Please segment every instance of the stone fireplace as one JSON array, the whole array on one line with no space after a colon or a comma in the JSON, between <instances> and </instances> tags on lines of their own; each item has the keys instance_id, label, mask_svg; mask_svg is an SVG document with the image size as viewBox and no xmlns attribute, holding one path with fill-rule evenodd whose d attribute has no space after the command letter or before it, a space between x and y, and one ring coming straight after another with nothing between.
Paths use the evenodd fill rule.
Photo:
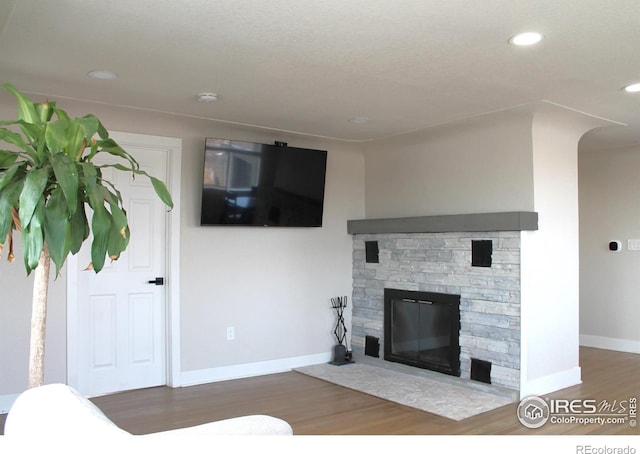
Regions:
<instances>
[{"instance_id":1,"label":"stone fireplace","mask_svg":"<svg viewBox=\"0 0 640 454\"><path fill-rule=\"evenodd\" d=\"M364 348L366 338L380 338L380 345L385 345L385 309L385 289L455 295L459 297L459 376L465 380L472 377L472 363L490 365L490 383L513 390L520 390L520 248L521 230L537 230L537 214L526 212L505 213L376 220L349 221L348 231L353 235L352 347L357 351Z\"/></svg>"}]
</instances>

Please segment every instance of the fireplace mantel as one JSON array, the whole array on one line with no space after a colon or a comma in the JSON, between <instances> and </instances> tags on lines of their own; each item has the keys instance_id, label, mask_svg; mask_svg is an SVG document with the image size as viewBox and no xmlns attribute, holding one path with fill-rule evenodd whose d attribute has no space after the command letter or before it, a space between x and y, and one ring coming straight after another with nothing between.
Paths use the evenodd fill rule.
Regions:
<instances>
[{"instance_id":1,"label":"fireplace mantel","mask_svg":"<svg viewBox=\"0 0 640 454\"><path fill-rule=\"evenodd\" d=\"M474 213L470 214L424 216L418 217L388 218L347 220L347 229L349 234L403 233L431 233L454 232L488 232L538 230L538 212L515 211L517 212Z\"/></svg>"}]
</instances>

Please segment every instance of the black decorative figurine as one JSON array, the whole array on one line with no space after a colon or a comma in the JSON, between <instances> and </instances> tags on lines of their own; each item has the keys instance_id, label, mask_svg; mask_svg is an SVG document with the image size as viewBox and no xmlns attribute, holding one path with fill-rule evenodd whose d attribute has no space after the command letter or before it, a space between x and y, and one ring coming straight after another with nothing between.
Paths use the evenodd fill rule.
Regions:
<instances>
[{"instance_id":1,"label":"black decorative figurine","mask_svg":"<svg viewBox=\"0 0 640 454\"><path fill-rule=\"evenodd\" d=\"M336 297L331 299L332 307L337 311L337 320L334 332L337 342L333 349L333 359L329 364L337 365L341 365L353 363L352 356L352 352L347 350L346 345L346 337L347 329L344 322L344 310L347 306L347 296L342 297Z\"/></svg>"}]
</instances>

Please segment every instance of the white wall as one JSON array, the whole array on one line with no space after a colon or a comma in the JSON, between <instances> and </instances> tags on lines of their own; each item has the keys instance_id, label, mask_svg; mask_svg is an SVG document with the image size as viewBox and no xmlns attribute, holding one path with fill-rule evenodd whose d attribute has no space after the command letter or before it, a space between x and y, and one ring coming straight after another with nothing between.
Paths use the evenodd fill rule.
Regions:
<instances>
[{"instance_id":1,"label":"white wall","mask_svg":"<svg viewBox=\"0 0 640 454\"><path fill-rule=\"evenodd\" d=\"M0 413L7 411L12 401L4 401L3 395L19 393L26 388L28 367L30 322L33 279L33 274L27 278L22 257L22 249L18 239L15 249L16 261L11 264L6 261L8 252L6 247L0 259L0 338ZM66 278L63 274L55 281L52 274L49 286L49 306L46 336L45 365L48 382L66 382L66 324L65 301L66 295L65 282ZM19 239L19 234L13 238Z\"/></svg>"},{"instance_id":2,"label":"white wall","mask_svg":"<svg viewBox=\"0 0 640 454\"><path fill-rule=\"evenodd\" d=\"M366 155L366 218L386 218L429 215L511 211L533 211L533 192L531 146L531 113L524 110L513 110L482 116L453 124L372 143L367 145Z\"/></svg>"},{"instance_id":3,"label":"white wall","mask_svg":"<svg viewBox=\"0 0 640 454\"><path fill-rule=\"evenodd\" d=\"M640 239L640 146L628 148L579 153L580 213L580 339L581 345L640 353L640 305L637 300L640 293L640 251L628 250L627 239ZM608 243L613 240L622 241L622 251L614 253L608 250Z\"/></svg>"},{"instance_id":4,"label":"white wall","mask_svg":"<svg viewBox=\"0 0 640 454\"><path fill-rule=\"evenodd\" d=\"M346 230L346 220L364 216L364 162L359 146L265 130L234 127L210 121L57 99L59 106L73 115L96 114L109 130L181 138L183 146L181 200L175 202L181 203L181 359L184 382L205 381L227 375L259 372L291 363L290 359L329 357L334 341L332 333L335 316L329 304L330 297L351 294L351 239ZM289 145L329 150L324 220L323 228L300 229L199 227L200 190L203 161L204 139L208 136L261 142L286 141ZM20 392L26 387L31 289L31 280L24 278L24 268L19 258L14 264L0 263L0 286L3 290L0 299L0 396ZM65 272L50 288L45 381L66 381ZM0 119L15 118L15 102L11 96L0 92ZM226 326L235 326L236 341L226 341Z\"/></svg>"},{"instance_id":5,"label":"white wall","mask_svg":"<svg viewBox=\"0 0 640 454\"><path fill-rule=\"evenodd\" d=\"M578 143L581 136L590 129L602 125L602 121L565 109L543 104L536 114L532 126L532 142L534 178L534 208L539 216L539 231L523 232L521 247L521 270L522 280L521 299L522 341L521 381L521 396L548 393L580 382L578 327L579 305L579 228L578 191Z\"/></svg>"}]
</instances>

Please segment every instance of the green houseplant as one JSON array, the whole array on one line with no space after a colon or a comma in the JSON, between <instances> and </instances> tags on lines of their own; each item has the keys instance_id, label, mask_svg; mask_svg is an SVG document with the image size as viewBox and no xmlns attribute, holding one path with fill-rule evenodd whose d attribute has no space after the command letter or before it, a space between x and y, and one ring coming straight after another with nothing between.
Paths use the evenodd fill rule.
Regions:
<instances>
[{"instance_id":1,"label":"green houseplant","mask_svg":"<svg viewBox=\"0 0 640 454\"><path fill-rule=\"evenodd\" d=\"M102 169L108 167L149 178L157 195L169 208L173 207L172 199L164 183L141 169L137 161L113 140L98 118L91 114L78 118L71 118L53 102L34 102L9 83L2 86L16 97L18 111L17 120L0 121L0 139L10 149L0 149L0 255L6 247L8 261L14 261L14 232L18 232L21 239L24 263L28 275L34 271L28 387L41 386L44 381L44 352L47 296L51 260L54 264L57 276L70 253L75 255L92 233L90 268L97 273L102 269L106 259L117 260L129 243L129 230L126 213L118 188L102 178ZM102 152L117 157L117 163L97 165L94 161ZM92 215L87 217L87 207Z\"/></svg>"}]
</instances>

